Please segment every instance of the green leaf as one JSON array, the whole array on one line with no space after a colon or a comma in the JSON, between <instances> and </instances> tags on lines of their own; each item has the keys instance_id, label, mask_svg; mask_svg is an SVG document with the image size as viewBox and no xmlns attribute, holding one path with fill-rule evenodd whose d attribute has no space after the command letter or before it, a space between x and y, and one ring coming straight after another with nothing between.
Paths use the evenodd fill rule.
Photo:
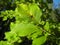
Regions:
<instances>
[{"instance_id":1,"label":"green leaf","mask_svg":"<svg viewBox=\"0 0 60 45\"><path fill-rule=\"evenodd\" d=\"M11 30L15 32L16 32L17 35L21 36L25 36L29 35L34 32L38 30L39 30L36 26L30 23L21 23L19 24L20 23L16 24L14 28L12 29Z\"/></svg>"},{"instance_id":2,"label":"green leaf","mask_svg":"<svg viewBox=\"0 0 60 45\"><path fill-rule=\"evenodd\" d=\"M38 4L31 4L29 7L30 12L33 16L35 20L35 21L39 22L40 20L41 15L42 17L42 12L38 6L36 5Z\"/></svg>"},{"instance_id":3,"label":"green leaf","mask_svg":"<svg viewBox=\"0 0 60 45\"><path fill-rule=\"evenodd\" d=\"M8 42L13 43L19 40L21 41L21 40L17 35L16 33L11 31L12 32L6 32L5 35L5 40L6 38Z\"/></svg>"},{"instance_id":4,"label":"green leaf","mask_svg":"<svg viewBox=\"0 0 60 45\"><path fill-rule=\"evenodd\" d=\"M32 43L32 45L42 45L46 40L46 38L47 37L43 36L42 37L34 39Z\"/></svg>"},{"instance_id":5,"label":"green leaf","mask_svg":"<svg viewBox=\"0 0 60 45\"><path fill-rule=\"evenodd\" d=\"M21 15L27 15L27 12L28 8L27 4L26 4L20 3L22 4L18 4L17 8L15 9L16 13L19 13Z\"/></svg>"},{"instance_id":6,"label":"green leaf","mask_svg":"<svg viewBox=\"0 0 60 45\"><path fill-rule=\"evenodd\" d=\"M7 41L0 41L0 45L13 45Z\"/></svg>"},{"instance_id":7,"label":"green leaf","mask_svg":"<svg viewBox=\"0 0 60 45\"><path fill-rule=\"evenodd\" d=\"M45 27L44 25L44 29L48 31L49 29L49 22L46 22Z\"/></svg>"}]
</instances>

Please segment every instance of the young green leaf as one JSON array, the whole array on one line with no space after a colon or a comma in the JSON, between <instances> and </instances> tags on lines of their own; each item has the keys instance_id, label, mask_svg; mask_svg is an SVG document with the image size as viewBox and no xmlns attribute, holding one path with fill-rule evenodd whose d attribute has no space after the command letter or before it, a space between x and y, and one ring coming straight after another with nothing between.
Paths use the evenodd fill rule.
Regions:
<instances>
[{"instance_id":1,"label":"young green leaf","mask_svg":"<svg viewBox=\"0 0 60 45\"><path fill-rule=\"evenodd\" d=\"M45 27L44 25L44 29L48 31L49 29L49 22L46 22Z\"/></svg>"},{"instance_id":2,"label":"young green leaf","mask_svg":"<svg viewBox=\"0 0 60 45\"><path fill-rule=\"evenodd\" d=\"M43 36L42 37L34 39L32 43L32 45L42 45L46 40L46 38L47 37Z\"/></svg>"}]
</instances>

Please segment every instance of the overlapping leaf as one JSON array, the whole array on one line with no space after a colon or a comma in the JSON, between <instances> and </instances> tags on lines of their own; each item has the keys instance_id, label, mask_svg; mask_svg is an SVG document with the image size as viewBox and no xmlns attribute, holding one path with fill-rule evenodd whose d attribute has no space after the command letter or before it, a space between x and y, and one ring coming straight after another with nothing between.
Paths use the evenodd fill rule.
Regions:
<instances>
[{"instance_id":1,"label":"overlapping leaf","mask_svg":"<svg viewBox=\"0 0 60 45\"><path fill-rule=\"evenodd\" d=\"M35 3L31 4L19 4L15 11L16 11L16 14L17 12L20 16L21 17L25 19L30 16L32 16L32 17L35 22L39 22L40 20L40 16L41 18L42 13L40 9L37 5L38 4L33 4Z\"/></svg>"}]
</instances>

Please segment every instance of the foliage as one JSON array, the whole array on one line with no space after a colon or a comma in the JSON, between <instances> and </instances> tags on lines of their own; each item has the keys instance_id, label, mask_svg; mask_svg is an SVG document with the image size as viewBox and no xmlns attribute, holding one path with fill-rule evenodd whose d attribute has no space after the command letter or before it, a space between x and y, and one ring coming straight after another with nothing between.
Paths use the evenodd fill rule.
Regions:
<instances>
[{"instance_id":1,"label":"foliage","mask_svg":"<svg viewBox=\"0 0 60 45\"><path fill-rule=\"evenodd\" d=\"M58 18L56 18L56 14L55 13L52 9L50 5L51 4L53 3L48 1L44 2L43 0L15 0L11 1L13 0L7 0L9 1L5 2L2 0L2 4L1 2L0 5L2 5L6 3L7 4L2 7L1 10L3 11L0 11L1 15L0 13L0 19L2 16L3 20L2 18L3 23L4 21L8 21L4 23L4 25L5 27L8 23L10 27L10 31L8 32L4 32L5 36L4 39L7 39L5 41L3 40L0 41L0 45L60 45L60 34L59 36L60 32L60 24ZM33 43L29 44L25 43L28 41L26 41L28 38L29 41L27 42L31 41ZM2 10L2 8L4 8L4 6L7 6L5 8L5 9L6 10ZM9 6L8 4L9 2L10 4ZM8 5L9 8L7 8Z\"/></svg>"}]
</instances>

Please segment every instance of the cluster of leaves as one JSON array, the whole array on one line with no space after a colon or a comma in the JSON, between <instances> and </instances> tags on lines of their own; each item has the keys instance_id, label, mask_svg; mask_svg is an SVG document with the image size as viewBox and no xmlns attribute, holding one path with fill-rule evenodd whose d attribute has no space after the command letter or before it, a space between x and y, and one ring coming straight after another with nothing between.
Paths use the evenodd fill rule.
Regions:
<instances>
[{"instance_id":1,"label":"cluster of leaves","mask_svg":"<svg viewBox=\"0 0 60 45\"><path fill-rule=\"evenodd\" d=\"M10 21L6 21L9 22L10 24L10 31L9 32L5 32L5 37L3 38L7 40L4 41L2 40L1 42L0 40L0 45L57 45L55 44L59 45L60 43L59 39L60 41L60 36L59 38L60 35L57 34L60 34L60 24L57 19L55 14L54 13L54 12L50 6L49 6L51 2L47 1L47 2L42 1L44 0L14 0L16 1L13 0L13 4L12 2L10 5L11 6L15 9L10 8L10 9L5 8L7 9L5 11L1 11L0 14L1 12L0 16L1 15L0 17L3 17L3 20L1 21L5 21L8 19ZM29 39L27 40L32 40L31 43L32 44L27 44L26 40L25 42L26 39L25 38ZM11 2L11 0L7 1L10 2ZM8 4L6 1L7 5L8 5ZM8 23L4 24L7 25L7 24ZM4 2L3 0L2 2Z\"/></svg>"}]
</instances>

